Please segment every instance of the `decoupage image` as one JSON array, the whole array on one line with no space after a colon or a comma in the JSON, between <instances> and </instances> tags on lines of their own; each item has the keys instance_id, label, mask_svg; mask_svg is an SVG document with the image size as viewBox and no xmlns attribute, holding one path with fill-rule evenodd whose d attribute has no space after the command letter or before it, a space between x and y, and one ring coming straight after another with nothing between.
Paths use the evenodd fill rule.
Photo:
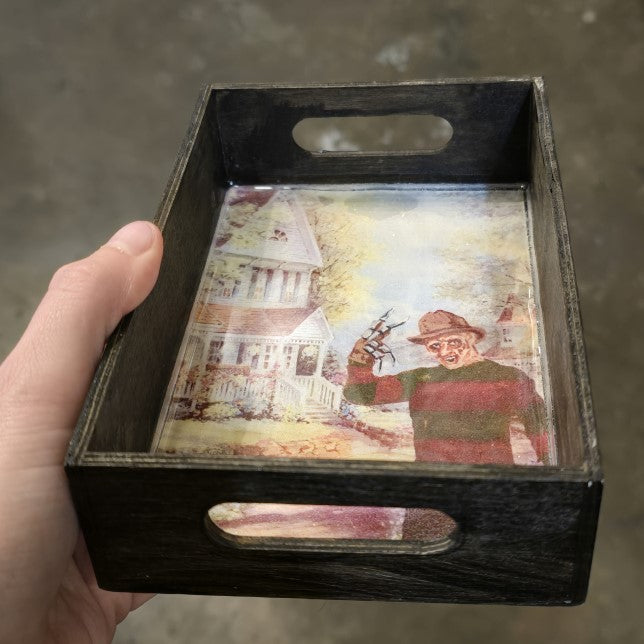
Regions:
<instances>
[{"instance_id":1,"label":"decoupage image","mask_svg":"<svg viewBox=\"0 0 644 644\"><path fill-rule=\"evenodd\" d=\"M199 455L360 460L384 460L537 466L556 463L553 428L548 415L547 370L539 342L539 306L532 268L528 214L523 190L422 186L235 186L227 192L195 305L156 432L155 451ZM245 524L253 534L275 521L275 507L230 503L212 510L218 526ZM381 538L419 538L417 532L404 528L404 511L380 508ZM308 533L325 518L309 506L289 507L291 527L304 511ZM362 534L373 536L373 522L356 521Z\"/></svg>"}]
</instances>

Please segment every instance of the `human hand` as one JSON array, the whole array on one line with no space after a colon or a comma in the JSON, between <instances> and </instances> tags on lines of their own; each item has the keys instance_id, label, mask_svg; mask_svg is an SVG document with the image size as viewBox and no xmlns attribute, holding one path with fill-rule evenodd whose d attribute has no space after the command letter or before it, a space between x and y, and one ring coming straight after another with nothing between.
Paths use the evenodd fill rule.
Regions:
<instances>
[{"instance_id":1,"label":"human hand","mask_svg":"<svg viewBox=\"0 0 644 644\"><path fill-rule=\"evenodd\" d=\"M389 317L394 309L390 308L376 320L372 322L369 328L363 333L361 338L356 342L348 357L349 365L358 366L367 366L373 368L374 364L378 363L380 369L382 365L382 361L385 356L389 356L394 363L396 362L395 356L388 345L384 341L390 334L392 330L405 324L408 318L402 321L395 323L389 322Z\"/></svg>"},{"instance_id":2,"label":"human hand","mask_svg":"<svg viewBox=\"0 0 644 644\"><path fill-rule=\"evenodd\" d=\"M360 338L353 347L348 357L349 363L358 366L366 366L373 367L376 361L376 358L373 352L368 351L366 347L374 348L373 341L362 338Z\"/></svg>"},{"instance_id":3,"label":"human hand","mask_svg":"<svg viewBox=\"0 0 644 644\"><path fill-rule=\"evenodd\" d=\"M64 455L104 344L122 316L137 307L151 290L157 278L162 252L161 232L150 222L134 222L121 229L101 248L88 257L58 270L22 338L0 367L0 608L0 643L62 642L76 644L111 641L117 624L152 595L108 592L99 590L77 521L63 468Z\"/></svg>"}]
</instances>

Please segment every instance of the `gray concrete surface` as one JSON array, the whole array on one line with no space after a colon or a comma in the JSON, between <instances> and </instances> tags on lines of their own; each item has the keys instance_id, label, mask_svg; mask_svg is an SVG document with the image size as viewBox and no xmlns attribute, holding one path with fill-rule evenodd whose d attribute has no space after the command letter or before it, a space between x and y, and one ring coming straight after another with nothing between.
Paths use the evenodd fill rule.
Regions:
<instances>
[{"instance_id":1,"label":"gray concrete surface","mask_svg":"<svg viewBox=\"0 0 644 644\"><path fill-rule=\"evenodd\" d=\"M642 601L644 546L644 458L642 368L644 361L644 270L641 245L644 238L644 135L641 128L644 91L644 3L636 0L497 1L493 2L382 0L368 2L308 1L125 2L84 3L78 0L2 2L0 10L0 357L15 343L57 266L89 252L128 219L153 216L201 83L212 81L338 81L410 79L431 77L542 74L547 78L566 196L607 484L588 603L573 609L548 609L159 596L127 619L117 632L118 643L156 642L439 642L644 642Z\"/></svg>"}]
</instances>

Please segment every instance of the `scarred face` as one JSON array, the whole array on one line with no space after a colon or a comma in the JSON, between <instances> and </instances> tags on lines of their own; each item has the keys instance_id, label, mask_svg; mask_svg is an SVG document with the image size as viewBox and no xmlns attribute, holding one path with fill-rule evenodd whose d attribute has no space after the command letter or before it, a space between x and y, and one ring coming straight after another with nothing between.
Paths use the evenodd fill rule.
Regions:
<instances>
[{"instance_id":1,"label":"scarred face","mask_svg":"<svg viewBox=\"0 0 644 644\"><path fill-rule=\"evenodd\" d=\"M482 359L475 346L477 338L475 334L471 333L455 333L438 336L429 340L425 343L426 349L437 359L440 364L449 369L456 369L480 361Z\"/></svg>"}]
</instances>

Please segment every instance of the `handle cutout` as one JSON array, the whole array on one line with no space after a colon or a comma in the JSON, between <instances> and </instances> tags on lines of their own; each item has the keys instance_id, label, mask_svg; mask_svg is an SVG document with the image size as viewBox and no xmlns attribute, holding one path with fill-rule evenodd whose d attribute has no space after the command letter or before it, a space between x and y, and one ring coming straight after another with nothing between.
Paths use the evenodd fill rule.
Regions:
<instances>
[{"instance_id":1,"label":"handle cutout","mask_svg":"<svg viewBox=\"0 0 644 644\"><path fill-rule=\"evenodd\" d=\"M259 550L304 550L322 552L346 552L420 554L438 554L453 549L460 541L458 525L450 516L438 510L427 508L415 508L411 509L383 507L226 502L215 505L207 513L205 522L208 534L216 542L239 548Z\"/></svg>"},{"instance_id":2,"label":"handle cutout","mask_svg":"<svg viewBox=\"0 0 644 644\"><path fill-rule=\"evenodd\" d=\"M422 154L436 154L447 146L453 135L453 129L449 121L439 116L428 114L419 115L403 114L394 115L308 118L301 120L293 129L293 137L298 146L316 155L333 153L338 154L368 155L416 152Z\"/></svg>"}]
</instances>

